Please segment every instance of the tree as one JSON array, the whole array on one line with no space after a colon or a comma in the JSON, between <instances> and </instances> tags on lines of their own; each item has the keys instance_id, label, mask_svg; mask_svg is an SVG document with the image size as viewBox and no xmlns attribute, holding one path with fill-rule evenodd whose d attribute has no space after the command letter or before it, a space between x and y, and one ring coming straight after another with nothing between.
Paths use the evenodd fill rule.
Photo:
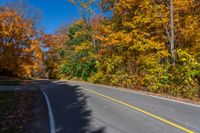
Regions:
<instances>
[{"instance_id":1,"label":"tree","mask_svg":"<svg viewBox=\"0 0 200 133\"><path fill-rule=\"evenodd\" d=\"M23 18L26 18L34 20L35 25L36 24L40 22L41 20L41 11L38 9L30 5L29 5L27 0L14 0L16 1L8 2L7 2L6 6L10 8L10 9L15 11L17 14Z\"/></svg>"},{"instance_id":2,"label":"tree","mask_svg":"<svg viewBox=\"0 0 200 133\"><path fill-rule=\"evenodd\" d=\"M199 52L199 38L198 32L199 22L199 15L197 12L200 6L196 1L188 0L190 1L177 1L171 2L171 7L173 7L174 11L170 10L170 3L161 0L151 1L146 0L142 1L138 0L120 0L110 4L115 8L110 8L113 12L113 17L103 22L101 33L97 38L100 43L99 45L99 55L101 55L97 66L97 73L92 78L94 82L107 83L118 85L118 84L123 85L123 81L128 81L124 83L130 87L134 84L139 84L143 86L148 87L149 91L158 92L166 92L175 95L183 94L187 97L195 96L198 92L199 88L198 84L199 70L199 64L197 61L198 57L196 56ZM174 47L174 38L176 38L176 47ZM172 66L175 64L175 54L176 56L176 66ZM184 81L185 85L179 85ZM171 35L168 30L171 28ZM187 93L183 92L187 89ZM173 35L175 30L175 36ZM176 88L173 90L170 88ZM172 67L170 64L171 60ZM176 91L180 88L178 92ZM175 87L171 86L175 85Z\"/></svg>"},{"instance_id":3,"label":"tree","mask_svg":"<svg viewBox=\"0 0 200 133\"><path fill-rule=\"evenodd\" d=\"M47 49L47 51L44 51L44 55L43 62L44 60L45 69L44 67L45 71L46 77L53 79L55 78L59 78L58 73L59 73L58 64L60 60L60 58L59 51L58 51L61 47L61 45L59 45L60 41L60 38L58 36L50 34L44 34L44 35L40 37L40 39L43 45L43 48Z\"/></svg>"},{"instance_id":4,"label":"tree","mask_svg":"<svg viewBox=\"0 0 200 133\"><path fill-rule=\"evenodd\" d=\"M170 48L171 58L172 62L171 60L173 66L174 64L175 66L175 60L174 45L174 22L173 7L173 0L170 0L170 17L171 25L170 23L171 29L171 43Z\"/></svg>"},{"instance_id":5,"label":"tree","mask_svg":"<svg viewBox=\"0 0 200 133\"><path fill-rule=\"evenodd\" d=\"M20 77L29 77L33 76L35 72L41 71L40 67L41 68L40 64L42 60L42 52L40 46L40 42L38 38L39 33L35 30L34 26L33 21L32 19L25 19L20 16L14 11L6 7L2 7L4 8L1 8L0 17L1 21L0 22L0 38L1 36L0 43L0 73L4 73L8 74L9 73L12 75L16 75Z\"/></svg>"}]
</instances>

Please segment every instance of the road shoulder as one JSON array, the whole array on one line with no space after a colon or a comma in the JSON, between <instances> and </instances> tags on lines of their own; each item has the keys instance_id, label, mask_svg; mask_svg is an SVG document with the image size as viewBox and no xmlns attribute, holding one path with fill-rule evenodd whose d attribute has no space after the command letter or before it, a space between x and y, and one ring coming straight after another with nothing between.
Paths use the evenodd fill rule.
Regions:
<instances>
[{"instance_id":1,"label":"road shoulder","mask_svg":"<svg viewBox=\"0 0 200 133\"><path fill-rule=\"evenodd\" d=\"M43 96L38 87L30 85L26 85L26 86L22 85L12 86L7 86L3 85L5 86L0 86L0 94L5 95L9 95L13 96L7 100L11 102L8 104L6 103L8 106L4 108L5 109L0 112L1 115L0 132L9 132L14 130L15 132L26 133L34 133L36 132L49 133L49 125L48 114L46 104ZM6 99L4 97L0 96L2 99ZM0 103L0 107L2 103Z\"/></svg>"}]
</instances>

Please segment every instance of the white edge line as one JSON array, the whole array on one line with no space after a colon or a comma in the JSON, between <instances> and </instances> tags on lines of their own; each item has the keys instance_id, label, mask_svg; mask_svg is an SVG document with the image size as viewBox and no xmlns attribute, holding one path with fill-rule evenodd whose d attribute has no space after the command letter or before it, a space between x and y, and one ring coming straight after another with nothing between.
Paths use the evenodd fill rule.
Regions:
<instances>
[{"instance_id":1,"label":"white edge line","mask_svg":"<svg viewBox=\"0 0 200 133\"><path fill-rule=\"evenodd\" d=\"M150 94L145 94L145 91L144 93L140 92L137 92L133 90L126 90L129 88L124 88L120 87L110 86L98 84L89 83L76 81L68 80L65 81L71 82L75 82L84 84L93 85L101 87L111 88L110 89L126 92L129 92L135 94L139 94L145 96L147 96L155 98L164 100L174 102L183 104L191 106L200 108L200 105L189 103L181 101L176 100L163 97L159 96L155 96Z\"/></svg>"},{"instance_id":2,"label":"white edge line","mask_svg":"<svg viewBox=\"0 0 200 133\"><path fill-rule=\"evenodd\" d=\"M44 96L47 104L49 117L50 131L50 133L56 133L55 126L55 122L53 114L51 105L47 95L41 88L40 89Z\"/></svg>"}]
</instances>

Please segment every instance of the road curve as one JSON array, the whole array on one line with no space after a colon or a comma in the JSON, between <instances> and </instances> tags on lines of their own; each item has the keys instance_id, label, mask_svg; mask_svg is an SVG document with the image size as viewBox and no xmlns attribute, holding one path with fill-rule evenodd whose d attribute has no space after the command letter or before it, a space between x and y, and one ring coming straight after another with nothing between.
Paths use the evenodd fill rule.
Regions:
<instances>
[{"instance_id":1,"label":"road curve","mask_svg":"<svg viewBox=\"0 0 200 133\"><path fill-rule=\"evenodd\" d=\"M62 81L56 81L42 80L40 81L35 81L40 87L47 95L50 102L55 122L55 132L58 133L185 133L194 133L192 132L200 133L200 107L171 101L169 100L161 99L145 95L112 89L109 87L83 83L82 82Z\"/></svg>"}]
</instances>

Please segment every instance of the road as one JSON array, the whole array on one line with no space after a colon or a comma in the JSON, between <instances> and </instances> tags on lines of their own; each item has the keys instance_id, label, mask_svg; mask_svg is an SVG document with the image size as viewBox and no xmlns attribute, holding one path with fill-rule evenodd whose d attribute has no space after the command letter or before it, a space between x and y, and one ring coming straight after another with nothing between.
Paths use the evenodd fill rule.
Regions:
<instances>
[{"instance_id":1,"label":"road","mask_svg":"<svg viewBox=\"0 0 200 133\"><path fill-rule=\"evenodd\" d=\"M61 133L185 133L183 132L190 133L195 132L200 133L200 106L196 106L182 103L160 98L145 95L134 92L130 92L124 91L109 87L70 81L54 81L45 80L41 81L36 81L42 90L47 96L52 109L53 119L52 120L56 130L52 132Z\"/></svg>"}]
</instances>

